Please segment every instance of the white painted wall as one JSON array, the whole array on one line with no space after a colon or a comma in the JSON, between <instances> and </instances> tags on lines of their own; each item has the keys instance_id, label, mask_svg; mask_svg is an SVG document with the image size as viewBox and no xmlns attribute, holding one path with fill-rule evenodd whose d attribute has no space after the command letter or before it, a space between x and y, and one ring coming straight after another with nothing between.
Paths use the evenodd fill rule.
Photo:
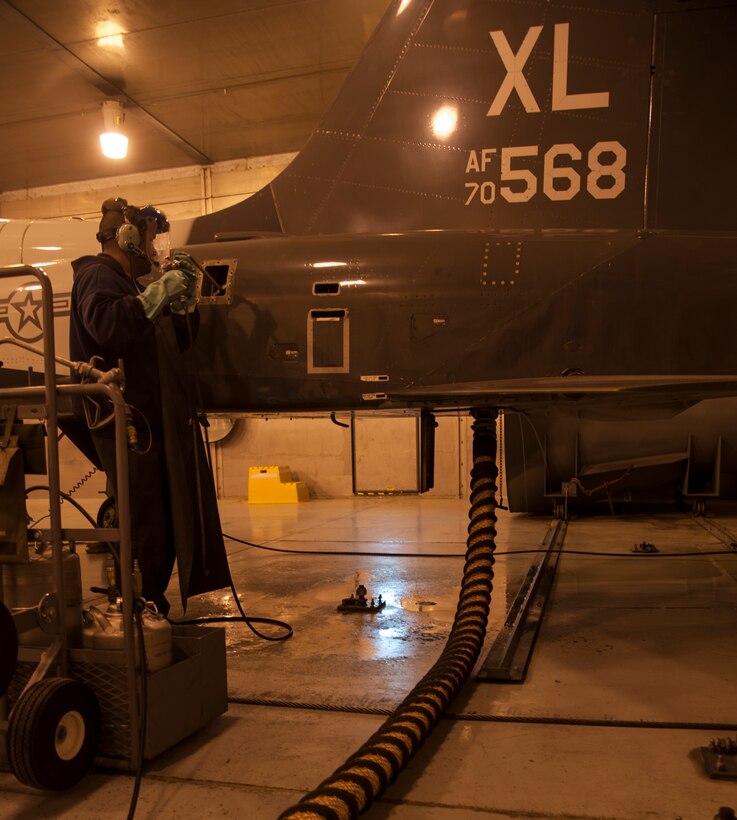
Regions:
<instances>
[{"instance_id":1,"label":"white painted wall","mask_svg":"<svg viewBox=\"0 0 737 820\"><path fill-rule=\"evenodd\" d=\"M352 497L353 487L351 429L334 425L328 416L250 416L237 420L231 433L221 441L211 444L211 457L218 495L222 498L248 498L248 471L251 466L285 465L290 467L294 478L307 483L311 498L329 498ZM378 415L369 419L362 417L356 419L359 432L357 446L359 489L388 492L412 486L405 462L415 459L414 419ZM467 497L468 491L471 449L470 419L466 416L451 415L439 417L436 433L435 486L425 497ZM94 504L84 504L93 515L104 498L105 474L97 473L87 479L80 488L74 488L93 468L66 438L59 442L60 464L60 487L63 492L71 492L79 500L92 499ZM383 481L370 481L380 473L362 473L360 463L367 460L372 464L381 460ZM26 486L48 483L47 477L29 475ZM350 424L350 413L339 413L336 420ZM403 486L398 479L403 477L407 479Z\"/></svg>"},{"instance_id":2,"label":"white painted wall","mask_svg":"<svg viewBox=\"0 0 737 820\"><path fill-rule=\"evenodd\" d=\"M347 497L353 495L353 478L351 429L338 426L327 416L280 416L250 416L239 420L229 437L214 445L218 490L220 497L247 497L248 471L251 466L289 466L295 480L306 481L312 498ZM389 492L416 486L406 468L406 460L415 458L414 419L378 415L374 418L357 417L356 421L359 432L357 452L360 482L358 489ZM426 495L437 497L456 497L465 492L461 468L467 418L454 416L440 417L436 435L435 488ZM368 460L375 463L377 458L383 461L382 472L361 472L361 463ZM336 415L339 422L350 424L350 413ZM401 486L395 476L403 479Z\"/></svg>"}]
</instances>

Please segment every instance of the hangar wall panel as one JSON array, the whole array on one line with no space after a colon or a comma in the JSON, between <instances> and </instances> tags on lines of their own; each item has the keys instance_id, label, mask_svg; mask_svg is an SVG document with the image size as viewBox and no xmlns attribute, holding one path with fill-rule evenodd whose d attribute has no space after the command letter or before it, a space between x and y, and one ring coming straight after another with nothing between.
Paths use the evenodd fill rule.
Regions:
<instances>
[{"instance_id":1,"label":"hangar wall panel","mask_svg":"<svg viewBox=\"0 0 737 820\"><path fill-rule=\"evenodd\" d=\"M355 419L353 431L355 482L356 490L368 492L375 491L404 492L417 490L418 482L417 421L413 418L396 418L389 424L383 418L367 416Z\"/></svg>"},{"instance_id":2,"label":"hangar wall panel","mask_svg":"<svg viewBox=\"0 0 737 820\"><path fill-rule=\"evenodd\" d=\"M252 466L286 465L290 467L294 478L308 484L312 498L349 497L353 495L353 475L351 430L333 424L328 417L259 417L240 419L234 430L218 447L218 490L221 497L247 498L248 468ZM377 417L369 422L357 442L357 458L359 466L368 460L374 479L377 459L384 459L380 480L384 485L371 488L376 490L407 489L399 482L407 478L406 460L414 462L415 454L410 452L414 435L414 419ZM467 423L465 417L451 416L439 419L436 438L435 488L425 495L456 498L462 490L461 463L461 432ZM350 418L348 414L338 414L338 420L348 424Z\"/></svg>"},{"instance_id":3,"label":"hangar wall panel","mask_svg":"<svg viewBox=\"0 0 737 820\"><path fill-rule=\"evenodd\" d=\"M351 430L333 425L327 416L318 418L281 416L240 418L231 433L223 441L211 444L211 458L219 498L248 498L248 467L253 466L287 465L291 468L295 479L307 482L311 498L353 497ZM400 480L407 460L414 462L414 419L375 417L368 422L362 435L356 442L360 481L369 476L361 473L360 461L368 459L371 465L383 460L383 486L374 489L403 489ZM439 417L435 446L435 487L422 497L466 497L468 493L467 464L470 470L470 420L464 416ZM94 517L103 501L106 483L104 474L97 472L90 476L92 466L67 438L59 442L60 466L60 490L71 494ZM47 476L27 476L27 486L48 485ZM338 414L338 421L350 423L350 414ZM32 499L43 499L42 493L34 493Z\"/></svg>"},{"instance_id":4,"label":"hangar wall panel","mask_svg":"<svg viewBox=\"0 0 737 820\"><path fill-rule=\"evenodd\" d=\"M290 467L294 478L308 483L311 496L319 498L348 496L352 494L351 475L351 453L350 430L334 425L328 417L314 418L293 418L277 416L269 418L251 417L239 420L234 430L221 446L222 480L221 493L223 497L247 497L248 467L255 466L286 465Z\"/></svg>"},{"instance_id":5,"label":"hangar wall panel","mask_svg":"<svg viewBox=\"0 0 737 820\"><path fill-rule=\"evenodd\" d=\"M120 196L137 205L153 204L162 208L170 219L191 218L223 208L247 198L266 185L289 164L295 154L278 154L218 163L208 166L189 166L142 174L116 176L40 188L0 192L0 219L52 219L76 217L97 219L101 202L112 196Z\"/></svg>"}]
</instances>

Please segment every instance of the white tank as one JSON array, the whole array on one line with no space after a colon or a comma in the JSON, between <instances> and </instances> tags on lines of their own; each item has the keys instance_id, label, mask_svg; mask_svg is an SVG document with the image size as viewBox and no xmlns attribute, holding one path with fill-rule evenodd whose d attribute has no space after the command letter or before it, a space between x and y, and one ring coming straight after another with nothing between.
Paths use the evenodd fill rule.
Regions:
<instances>
[{"instance_id":1,"label":"white tank","mask_svg":"<svg viewBox=\"0 0 737 820\"><path fill-rule=\"evenodd\" d=\"M4 564L2 575L2 598L6 606L12 610L16 609L35 608L46 594L53 592L55 587L53 563L49 549L43 556L34 555L28 563ZM80 560L78 554L65 551L63 558L66 618L66 624L69 631L72 645L80 645L82 625L82 586ZM19 639L21 645L43 646L50 644L50 638L39 627L20 634Z\"/></svg>"},{"instance_id":2,"label":"white tank","mask_svg":"<svg viewBox=\"0 0 737 820\"><path fill-rule=\"evenodd\" d=\"M120 604L110 604L104 612L94 605L84 610L84 627L82 631L82 640L84 648L107 650L122 650L124 646L123 618ZM142 616L145 654L147 671L151 674L172 664L172 641L171 626L164 616L157 612L154 605L149 603ZM136 662L138 666L138 634L136 629L134 636L136 651Z\"/></svg>"}]
</instances>

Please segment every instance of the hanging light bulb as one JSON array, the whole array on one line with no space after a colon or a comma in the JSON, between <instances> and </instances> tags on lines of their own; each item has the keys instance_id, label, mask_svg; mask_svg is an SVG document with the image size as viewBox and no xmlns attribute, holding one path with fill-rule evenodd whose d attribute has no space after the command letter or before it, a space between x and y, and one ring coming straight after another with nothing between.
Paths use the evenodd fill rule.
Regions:
<instances>
[{"instance_id":1,"label":"hanging light bulb","mask_svg":"<svg viewBox=\"0 0 737 820\"><path fill-rule=\"evenodd\" d=\"M112 159L124 159L127 154L128 138L120 129L125 119L123 108L119 101L111 99L102 102L102 112L104 124L104 132L100 134L100 144L103 155Z\"/></svg>"}]
</instances>

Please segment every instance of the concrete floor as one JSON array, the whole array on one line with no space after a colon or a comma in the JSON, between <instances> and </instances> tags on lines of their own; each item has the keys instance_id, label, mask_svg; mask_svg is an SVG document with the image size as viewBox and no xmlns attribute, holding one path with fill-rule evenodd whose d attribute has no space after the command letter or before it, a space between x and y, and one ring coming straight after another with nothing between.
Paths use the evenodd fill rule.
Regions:
<instances>
[{"instance_id":1,"label":"concrete floor","mask_svg":"<svg viewBox=\"0 0 737 820\"><path fill-rule=\"evenodd\" d=\"M711 820L721 806L737 807L737 783L707 778L697 750L715 737L734 735L737 726L735 629L737 625L737 556L693 520L680 513L664 510L636 515L574 518L563 549L625 554L645 540L664 552L725 550L724 556L619 558L601 555L564 554L525 684L469 683L451 707L452 718L444 720L397 781L365 815L370 820L463 820L467 818L616 818L620 820ZM234 579L248 614L288 620L295 636L285 643L264 643L240 625L226 626L229 696L281 705L231 703L226 715L146 765L136 818L145 819L232 817L270 820L333 772L385 719L367 710L394 708L440 654L453 619L465 546L468 507L465 501L398 497L368 497L273 506L227 501L220 506L224 533L255 542L295 550L293 554L262 551L230 541L229 552ZM0 818L125 818L133 782L130 776L97 769L69 793L38 793L19 784L10 773L0 772ZM534 555L498 557L488 641L494 637ZM549 520L500 512L498 551L538 548ZM335 607L359 582L387 600L387 609L373 616L336 613ZM186 616L234 613L229 591L193 599ZM99 582L102 557L83 556L84 588ZM737 516L723 509L713 516L737 533ZM78 518L64 505L64 525L78 525ZM354 555L301 555L315 549ZM421 557L392 557L392 553L414 553Z\"/></svg>"}]
</instances>

